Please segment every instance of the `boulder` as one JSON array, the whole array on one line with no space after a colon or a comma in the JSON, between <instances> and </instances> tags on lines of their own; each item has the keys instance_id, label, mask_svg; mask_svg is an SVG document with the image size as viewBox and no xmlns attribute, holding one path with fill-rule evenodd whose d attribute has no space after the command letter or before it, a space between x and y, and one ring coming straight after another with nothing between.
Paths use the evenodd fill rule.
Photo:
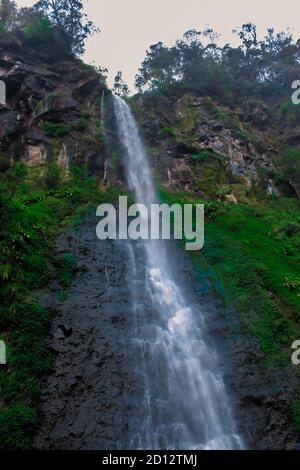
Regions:
<instances>
[{"instance_id":1,"label":"boulder","mask_svg":"<svg viewBox=\"0 0 300 470\"><path fill-rule=\"evenodd\" d=\"M72 110L76 110L77 104L76 100L72 96L71 91L66 88L61 87L53 93L47 95L40 101L38 103L34 112L36 117L49 117L52 113L52 116L57 117L57 113L64 112Z\"/></svg>"},{"instance_id":2,"label":"boulder","mask_svg":"<svg viewBox=\"0 0 300 470\"><path fill-rule=\"evenodd\" d=\"M7 142L13 135L19 131L24 117L17 111L9 110L11 111L5 110L3 110L5 111L0 113L0 141L2 141Z\"/></svg>"}]
</instances>

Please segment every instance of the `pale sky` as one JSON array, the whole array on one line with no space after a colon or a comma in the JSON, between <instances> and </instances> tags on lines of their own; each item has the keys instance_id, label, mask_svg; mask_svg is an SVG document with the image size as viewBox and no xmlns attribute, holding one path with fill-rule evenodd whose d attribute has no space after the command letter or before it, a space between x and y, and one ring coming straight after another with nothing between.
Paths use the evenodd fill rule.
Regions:
<instances>
[{"instance_id":1,"label":"pale sky","mask_svg":"<svg viewBox=\"0 0 300 470\"><path fill-rule=\"evenodd\" d=\"M277 30L284 30L289 27L296 37L300 37L300 24L299 20L300 6L300 0L287 0L283 1L271 0L177 0L84 0L87 14L100 28L101 32L88 40L86 53L84 59L87 63L95 62L95 64L109 69L108 81L110 86L118 70L122 70L124 79L134 92L134 78L149 46L161 41L169 46L186 31L192 29L203 30L207 24L221 34L220 43L234 42L232 30L243 23L252 22L256 24L261 38L267 27L273 27ZM18 7L31 6L36 2L32 0L17 0Z\"/></svg>"}]
</instances>

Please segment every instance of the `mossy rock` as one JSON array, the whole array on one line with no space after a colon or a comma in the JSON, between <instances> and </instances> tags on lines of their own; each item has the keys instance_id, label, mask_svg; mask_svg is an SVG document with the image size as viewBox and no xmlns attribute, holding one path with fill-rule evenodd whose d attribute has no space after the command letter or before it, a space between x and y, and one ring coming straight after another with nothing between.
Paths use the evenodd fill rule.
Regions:
<instances>
[{"instance_id":1,"label":"mossy rock","mask_svg":"<svg viewBox=\"0 0 300 470\"><path fill-rule=\"evenodd\" d=\"M227 169L225 164L226 158L209 150L205 150L192 157L195 162L194 175L194 183L199 190L205 194L214 197L216 196L216 193L220 186L224 186L228 184L230 180L230 176Z\"/></svg>"},{"instance_id":2,"label":"mossy rock","mask_svg":"<svg viewBox=\"0 0 300 470\"><path fill-rule=\"evenodd\" d=\"M249 194L249 188L241 183L234 183L236 184L231 184L231 188L237 200L241 203L248 203L249 201L248 192Z\"/></svg>"},{"instance_id":3,"label":"mossy rock","mask_svg":"<svg viewBox=\"0 0 300 470\"><path fill-rule=\"evenodd\" d=\"M176 126L179 132L181 132L185 134L188 133L193 132L196 128L199 121L200 115L200 110L194 107L188 107L184 110L184 114L178 125Z\"/></svg>"}]
</instances>

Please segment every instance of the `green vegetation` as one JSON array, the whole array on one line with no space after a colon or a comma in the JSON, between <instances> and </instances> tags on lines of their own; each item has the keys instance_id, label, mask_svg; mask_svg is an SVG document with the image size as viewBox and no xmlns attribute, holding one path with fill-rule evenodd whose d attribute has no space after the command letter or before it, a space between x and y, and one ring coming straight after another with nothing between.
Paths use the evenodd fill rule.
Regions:
<instances>
[{"instance_id":1,"label":"green vegetation","mask_svg":"<svg viewBox=\"0 0 300 470\"><path fill-rule=\"evenodd\" d=\"M257 28L253 23L245 23L233 33L239 38L239 44L234 47L228 44L220 47L217 40L219 35L209 27L202 31L192 30L188 31L170 47L159 42L150 46L136 78L136 86L140 92L147 92L151 98L161 95L170 95L170 92L191 91L200 96L207 96L216 100L220 103L227 103L231 105L249 102L249 104L265 108L264 103L277 107L290 100L292 80L299 76L300 66L298 59L300 44L289 32L275 32L273 28L268 28L263 39L258 41ZM299 107L290 107L290 115L299 122ZM228 118L217 110L219 122L225 119L228 123ZM287 110L283 106L281 116Z\"/></svg>"},{"instance_id":2,"label":"green vegetation","mask_svg":"<svg viewBox=\"0 0 300 470\"><path fill-rule=\"evenodd\" d=\"M77 267L77 262L75 257L73 253L67 253L55 259L56 271L56 277L61 287L57 297L59 302L65 302L68 298L68 294L67 289L71 286Z\"/></svg>"},{"instance_id":3,"label":"green vegetation","mask_svg":"<svg viewBox=\"0 0 300 470\"><path fill-rule=\"evenodd\" d=\"M83 117L78 118L77 122L76 123L75 128L79 131L84 131L88 129L90 124L88 119L82 116Z\"/></svg>"},{"instance_id":4,"label":"green vegetation","mask_svg":"<svg viewBox=\"0 0 300 470\"><path fill-rule=\"evenodd\" d=\"M117 194L113 189L104 193L98 191L95 179L87 176L86 167L71 168L69 177L61 178L58 189L46 190L44 177L38 178L34 171L19 163L6 172L0 174L0 274L1 282L0 332L5 339L8 350L8 368L0 368L0 386L1 396L6 406L0 410L0 449L20 449L30 445L32 435L38 422L38 415L35 410L35 404L40 392L40 379L51 370L53 359L47 350L45 344L45 337L49 328L50 314L38 301L38 290L44 287L53 277L57 277L63 289L70 286L76 266L76 261L71 253L59 258L55 257L55 241L58 235L65 226L72 223L92 205L114 200ZM65 298L65 294L61 291L61 296Z\"/></svg>"},{"instance_id":5,"label":"green vegetation","mask_svg":"<svg viewBox=\"0 0 300 470\"><path fill-rule=\"evenodd\" d=\"M267 351L266 341L263 337L264 316L277 322L272 327L267 329L271 335L274 326L274 337L271 344L285 344L290 348L291 332L300 331L298 324L300 317L300 209L294 199L284 199L255 202L251 205L236 205L232 204L225 206L216 202L198 201L191 195L182 200L182 195L179 195L179 202L205 203L206 209L206 242L204 251L200 254L212 268L227 289L229 301L234 301L239 310L243 313L245 324L255 335L260 336L262 349ZM170 196L162 192L162 198L174 202L178 199L176 195ZM259 309L260 313L256 311L254 317L258 320L253 323L251 319L251 313L255 309ZM277 332L278 323L280 318L280 328Z\"/></svg>"},{"instance_id":6,"label":"green vegetation","mask_svg":"<svg viewBox=\"0 0 300 470\"><path fill-rule=\"evenodd\" d=\"M49 20L41 17L42 18L36 18L33 22L29 22L28 26L25 27L25 31L29 38L36 39L51 40L53 36L52 35L52 26Z\"/></svg>"},{"instance_id":7,"label":"green vegetation","mask_svg":"<svg viewBox=\"0 0 300 470\"><path fill-rule=\"evenodd\" d=\"M280 162L281 172L282 176L288 180L292 183L298 195L300 195L300 149L294 149L290 148L284 152L282 158Z\"/></svg>"},{"instance_id":8,"label":"green vegetation","mask_svg":"<svg viewBox=\"0 0 300 470\"><path fill-rule=\"evenodd\" d=\"M224 205L214 202L199 200L192 194L180 193L171 195L162 190L160 198L169 203L204 203L206 207L205 247L202 252L192 254L195 265L200 270L207 269L219 293L228 304L233 304L240 314L241 333L255 336L259 342L263 355L257 359L270 369L278 369L290 363L292 341L300 337L300 210L297 200L291 198L271 199L267 201L252 200L250 205ZM295 391L295 403L293 410L295 426L300 430L299 411L299 402Z\"/></svg>"},{"instance_id":9,"label":"green vegetation","mask_svg":"<svg viewBox=\"0 0 300 470\"><path fill-rule=\"evenodd\" d=\"M175 134L174 130L172 128L168 127L163 127L161 130L162 133L166 135L172 136L172 138Z\"/></svg>"},{"instance_id":10,"label":"green vegetation","mask_svg":"<svg viewBox=\"0 0 300 470\"><path fill-rule=\"evenodd\" d=\"M12 321L10 327L8 359L9 363L9 372L0 372L0 377L1 395L5 402L11 404L23 402L27 404L39 397L39 382L43 375L51 370L52 362L52 357L46 349L43 339L49 328L49 315L48 311L40 306L35 298L24 298L23 303L15 309ZM3 446L3 440L1 435L1 442Z\"/></svg>"},{"instance_id":11,"label":"green vegetation","mask_svg":"<svg viewBox=\"0 0 300 470\"><path fill-rule=\"evenodd\" d=\"M71 285L74 274L75 273L77 264L76 259L72 253L67 253L57 259L58 270L58 274L57 277L60 283L64 288L68 288Z\"/></svg>"},{"instance_id":12,"label":"green vegetation","mask_svg":"<svg viewBox=\"0 0 300 470\"><path fill-rule=\"evenodd\" d=\"M45 133L49 136L56 137L62 137L66 135L70 132L70 127L63 123L61 123L45 122L43 125L43 129Z\"/></svg>"},{"instance_id":13,"label":"green vegetation","mask_svg":"<svg viewBox=\"0 0 300 470\"><path fill-rule=\"evenodd\" d=\"M34 42L36 47L51 45L50 46L54 52L72 54L79 56L85 52L85 41L89 37L100 30L89 20L84 12L84 6L82 0L39 0L30 8L27 7L18 9L15 1L7 0L1 0L0 19L0 32L6 34L9 32L16 34L22 34L30 40Z\"/></svg>"},{"instance_id":14,"label":"green vegetation","mask_svg":"<svg viewBox=\"0 0 300 470\"><path fill-rule=\"evenodd\" d=\"M45 166L44 177L44 185L46 189L56 189L60 188L63 182L63 171L61 167L58 164L54 163L49 163Z\"/></svg>"},{"instance_id":15,"label":"green vegetation","mask_svg":"<svg viewBox=\"0 0 300 470\"><path fill-rule=\"evenodd\" d=\"M226 158L222 155L215 152L210 149L207 149L192 155L192 159L198 162L202 162L206 160L216 159L217 160L224 164L226 160Z\"/></svg>"},{"instance_id":16,"label":"green vegetation","mask_svg":"<svg viewBox=\"0 0 300 470\"><path fill-rule=\"evenodd\" d=\"M300 258L294 254L299 251L300 235L290 237L285 234L290 224L295 222L300 215L300 211L288 201L283 207L277 207L276 203L254 208L247 206L230 206L222 217L216 219L208 224L206 233L207 239L203 256L224 284L229 294L229 300L235 303L236 307L242 314L243 325L246 331L253 334L259 339L262 350L266 355L266 360L270 366L280 366L283 356L281 351L285 348L289 348L293 340L299 333L300 304L299 289L286 286L286 279L294 280L298 278Z\"/></svg>"},{"instance_id":17,"label":"green vegetation","mask_svg":"<svg viewBox=\"0 0 300 470\"><path fill-rule=\"evenodd\" d=\"M0 450L10 449L21 450L27 448L31 442L31 436L35 429L38 421L38 417L36 411L33 409L20 406L11 406L10 408L2 410L0 413L0 434L1 432Z\"/></svg>"},{"instance_id":18,"label":"green vegetation","mask_svg":"<svg viewBox=\"0 0 300 470\"><path fill-rule=\"evenodd\" d=\"M300 105L296 105L292 103L291 99L288 99L279 105L277 112L280 117L285 119L285 121L291 125L299 125L300 121Z\"/></svg>"}]
</instances>

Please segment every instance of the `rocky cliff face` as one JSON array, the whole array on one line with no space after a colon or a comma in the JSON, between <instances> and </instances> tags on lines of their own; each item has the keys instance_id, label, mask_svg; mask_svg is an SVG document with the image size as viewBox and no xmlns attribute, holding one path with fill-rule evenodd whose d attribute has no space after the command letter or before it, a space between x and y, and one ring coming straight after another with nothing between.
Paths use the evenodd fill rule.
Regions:
<instances>
[{"instance_id":1,"label":"rocky cliff face","mask_svg":"<svg viewBox=\"0 0 300 470\"><path fill-rule=\"evenodd\" d=\"M248 102L243 109L218 105L209 97L200 97L188 90L157 95L134 96L132 103L144 133L158 178L165 185L172 190L181 190L195 192L200 196L232 202L244 202L254 191L261 191L266 194L293 193L294 189L288 182L279 182L273 177L277 162L285 145L300 147L298 130L278 122L263 102ZM123 171L117 148L110 99L106 100L106 118L109 122L106 141L110 158L106 156L103 135L101 109L101 95L106 88L104 78L91 67L69 56L33 47L29 44L24 44L19 37L10 36L0 41L0 80L5 81L7 92L6 106L0 105L0 172L15 162L24 162L31 166L40 167L47 162L55 162L66 169L72 164L87 163L90 173L96 175L103 184L115 184L123 180Z\"/></svg>"},{"instance_id":2,"label":"rocky cliff face","mask_svg":"<svg viewBox=\"0 0 300 470\"><path fill-rule=\"evenodd\" d=\"M91 172L103 179L105 171L105 157L101 134L100 97L106 86L103 77L92 68L71 57L61 55L59 59L24 45L21 40L15 37L10 37L0 41L0 80L4 81L6 85L7 101L5 106L0 106L0 161L2 170L6 168L13 162L24 162L32 166L39 166L49 162L56 162L65 168L74 163L87 163Z\"/></svg>"},{"instance_id":3,"label":"rocky cliff face","mask_svg":"<svg viewBox=\"0 0 300 470\"><path fill-rule=\"evenodd\" d=\"M279 184L274 181L273 176L282 151L295 133L295 129L290 129L283 126L279 129L278 122L262 102L248 102L243 109L218 105L209 97L198 97L192 91L154 96L140 97L134 100L135 111L144 129L153 159L153 163L162 179L163 184L174 190L181 190L195 192L201 196L226 200L230 202L243 201L254 191L262 191L265 193L294 192L287 182Z\"/></svg>"}]
</instances>

